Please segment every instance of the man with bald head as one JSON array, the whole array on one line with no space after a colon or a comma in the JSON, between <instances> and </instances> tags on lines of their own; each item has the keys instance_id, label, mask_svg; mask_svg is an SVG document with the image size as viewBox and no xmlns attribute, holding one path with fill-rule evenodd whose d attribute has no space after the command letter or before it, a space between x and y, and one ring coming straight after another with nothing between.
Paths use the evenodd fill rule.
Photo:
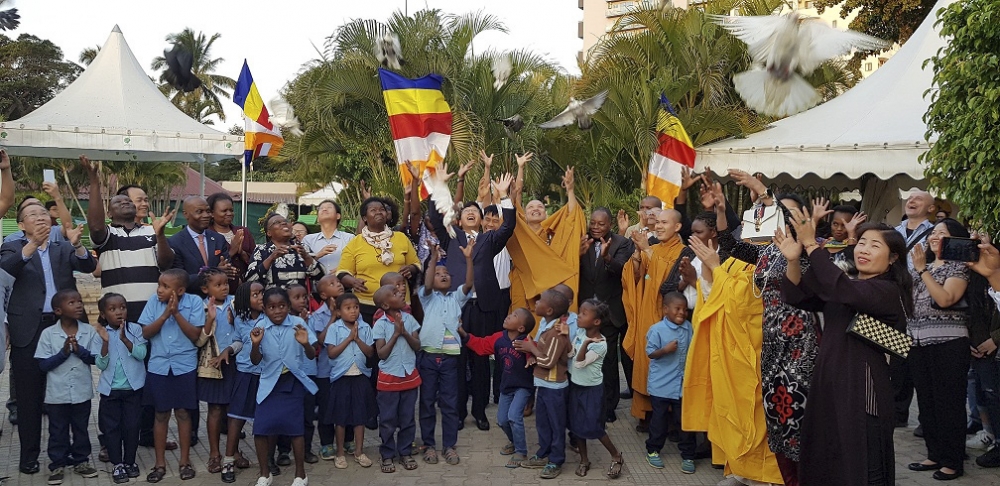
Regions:
<instances>
[{"instance_id":1,"label":"man with bald head","mask_svg":"<svg viewBox=\"0 0 1000 486\"><path fill-rule=\"evenodd\" d=\"M662 319L662 296L660 292L660 286L679 270L679 263L688 250L683 243L679 234L682 226L682 216L677 210L667 209L658 213L654 227L654 233L659 242L651 246L646 236L637 232L631 236L636 249L625 266L622 274L623 294L622 298L630 328L623 341L623 349L634 361L632 381L633 392L631 414L641 421L636 430L644 431L648 427L647 415L652 409L647 387L650 360L646 352L646 336L651 326Z\"/></svg>"},{"instance_id":2,"label":"man with bald head","mask_svg":"<svg viewBox=\"0 0 1000 486\"><path fill-rule=\"evenodd\" d=\"M230 248L224 237L210 228L212 214L205 198L198 196L188 196L183 203L183 215L187 223L186 227L170 237L168 241L175 254L173 268L184 269L189 275L189 282L188 293L201 294L198 275L205 268L219 268L227 272L231 278L235 276L235 268L229 264Z\"/></svg>"}]
</instances>

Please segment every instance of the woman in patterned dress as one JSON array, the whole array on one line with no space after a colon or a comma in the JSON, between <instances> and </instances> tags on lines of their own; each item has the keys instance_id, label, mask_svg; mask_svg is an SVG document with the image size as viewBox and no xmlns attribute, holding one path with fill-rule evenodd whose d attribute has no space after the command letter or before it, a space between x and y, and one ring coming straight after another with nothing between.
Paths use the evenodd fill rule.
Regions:
<instances>
[{"instance_id":1,"label":"woman in patterned dress","mask_svg":"<svg viewBox=\"0 0 1000 486\"><path fill-rule=\"evenodd\" d=\"M307 252L298 240L293 237L290 223L280 214L270 214L264 224L269 242L255 247L246 275L246 282L258 281L267 289L276 287L285 288L292 284L305 285L307 279L319 280L325 273L322 265Z\"/></svg>"},{"instance_id":2,"label":"woman in patterned dress","mask_svg":"<svg viewBox=\"0 0 1000 486\"><path fill-rule=\"evenodd\" d=\"M798 466L800 447L800 433L814 364L819 348L820 328L816 314L793 307L784 302L781 295L781 281L787 267L787 262L775 244L757 245L736 240L723 217L719 217L717 223L720 248L734 258L756 266L754 279L763 301L763 342L761 356L762 388L769 447L775 454L786 485L798 485ZM757 203L767 206L776 204L790 222L789 208L803 209L804 201L794 194L774 196L759 180L742 171L730 170L729 174L739 184L760 195ZM800 262L804 271L809 265L808 259L801 257ZM828 214L824 208L813 216L824 217Z\"/></svg>"}]
</instances>

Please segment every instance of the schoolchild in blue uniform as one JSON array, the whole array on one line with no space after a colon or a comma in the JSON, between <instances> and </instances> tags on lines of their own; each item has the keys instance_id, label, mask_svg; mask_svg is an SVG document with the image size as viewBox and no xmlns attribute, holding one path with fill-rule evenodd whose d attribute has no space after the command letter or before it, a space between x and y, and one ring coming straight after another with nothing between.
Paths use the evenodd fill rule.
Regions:
<instances>
[{"instance_id":1,"label":"schoolchild in blue uniform","mask_svg":"<svg viewBox=\"0 0 1000 486\"><path fill-rule=\"evenodd\" d=\"M320 440L320 457L325 460L335 460L337 452L335 427L333 423L326 423L324 418L328 412L329 404L330 376L330 360L325 342L329 330L339 317L336 304L337 297L344 293L344 289L336 275L328 274L318 281L317 288L322 305L311 314L309 321L310 327L316 335L321 345L317 353L317 371L315 379L318 389L316 396L316 402L318 410L317 427Z\"/></svg>"},{"instance_id":2,"label":"schoolchild in blue uniform","mask_svg":"<svg viewBox=\"0 0 1000 486\"><path fill-rule=\"evenodd\" d=\"M219 360L226 363L235 359L236 365L236 378L234 383L228 411L228 432L226 454L223 460L221 478L224 483L233 483L236 479L235 468L246 469L250 467L250 463L238 449L240 433L247 420L253 420L256 408L256 395L259 384L260 366L252 363L250 359L250 331L262 324L265 317L263 313L263 285L258 282L245 282L238 287L231 308L230 317L234 324L235 331L233 342L225 348L220 350Z\"/></svg>"},{"instance_id":3,"label":"schoolchild in blue uniform","mask_svg":"<svg viewBox=\"0 0 1000 486\"><path fill-rule=\"evenodd\" d=\"M220 437L236 378L236 362L217 358L210 364L221 370L221 378L198 377L198 399L208 404L207 428L210 451L207 467L208 473L215 474L222 471L222 458L220 446ZM220 353L232 343L236 334L234 323L230 319L229 311L233 298L229 294L228 274L217 268L207 268L199 274L199 287L205 296L206 322L202 332L207 335L214 335ZM204 348L200 352L207 352Z\"/></svg>"}]
</instances>

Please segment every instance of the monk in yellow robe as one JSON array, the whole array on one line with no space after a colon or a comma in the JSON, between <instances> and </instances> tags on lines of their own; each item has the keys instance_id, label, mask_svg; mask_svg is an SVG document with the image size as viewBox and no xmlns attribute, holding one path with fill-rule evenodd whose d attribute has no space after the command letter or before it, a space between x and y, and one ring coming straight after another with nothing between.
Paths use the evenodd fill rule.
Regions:
<instances>
[{"instance_id":1,"label":"monk in yellow robe","mask_svg":"<svg viewBox=\"0 0 1000 486\"><path fill-rule=\"evenodd\" d=\"M541 201L531 200L522 210L519 198L515 198L518 222L515 226L514 235L506 244L513 263L511 274L511 295L512 309L525 307L534 312L534 304L542 292L560 284L568 285L577 295L579 284L579 251L581 239L587 230L586 216L575 198L573 168L568 168L563 179L563 186L567 189L568 203L550 216L546 217L545 206ZM523 181L523 158L518 157L518 174L515 184L515 193L519 194L520 186L517 181ZM576 311L576 299L572 299L570 311Z\"/></svg>"},{"instance_id":2,"label":"monk in yellow robe","mask_svg":"<svg viewBox=\"0 0 1000 486\"><path fill-rule=\"evenodd\" d=\"M657 216L655 231L659 243L650 246L647 235L635 232L632 239L636 246L636 252L625 266L622 274L623 292L623 302L629 327L622 344L624 350L634 361L632 378L633 394L630 413L641 421L646 421L647 413L653 410L647 390L649 366L650 361L645 351L647 333L652 325L662 320L662 299L660 287L677 268L677 264L686 248L678 233L681 228L681 214L674 209L662 210Z\"/></svg>"},{"instance_id":3,"label":"monk in yellow robe","mask_svg":"<svg viewBox=\"0 0 1000 486\"><path fill-rule=\"evenodd\" d=\"M769 483L784 484L775 456L768 446L763 404L760 361L762 342L762 301L754 296L753 274L755 267L732 258L720 265L717 257L704 260L706 281L711 283L711 290L705 301L701 281L698 286L699 300L695 307L692 338L687 357L683 387L682 429L686 431L706 431L713 446L713 464L725 464L725 475L733 476L745 484Z\"/></svg>"}]
</instances>

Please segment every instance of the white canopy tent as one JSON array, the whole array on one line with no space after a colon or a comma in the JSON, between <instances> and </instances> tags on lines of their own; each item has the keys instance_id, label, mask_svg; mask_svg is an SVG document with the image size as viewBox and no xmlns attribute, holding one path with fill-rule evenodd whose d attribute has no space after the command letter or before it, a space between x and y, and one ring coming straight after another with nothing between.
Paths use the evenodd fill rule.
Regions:
<instances>
[{"instance_id":1,"label":"white canopy tent","mask_svg":"<svg viewBox=\"0 0 1000 486\"><path fill-rule=\"evenodd\" d=\"M931 65L924 62L946 44L935 25L938 10L956 0L939 0L933 10L899 51L872 75L835 99L799 114L777 121L766 129L742 139L734 138L699 147L696 165L699 170L710 167L722 176L728 168L737 168L753 173L760 172L773 180L786 181L792 179L815 185L820 180L844 190L861 188L862 177L873 175L879 182L866 184L864 198L865 210L879 219L900 202L894 197L900 186L908 188L923 180L923 170L917 158L930 147L925 140L926 125L922 120L932 97L924 93L932 88L933 71Z\"/></svg>"},{"instance_id":2,"label":"white canopy tent","mask_svg":"<svg viewBox=\"0 0 1000 486\"><path fill-rule=\"evenodd\" d=\"M220 132L194 120L175 107L157 88L132 53L117 24L98 55L81 76L50 101L22 118L0 123L0 146L4 146L10 154L21 156L73 159L84 153L94 160L108 160L204 162L239 157L244 151L243 137Z\"/></svg>"},{"instance_id":3,"label":"white canopy tent","mask_svg":"<svg viewBox=\"0 0 1000 486\"><path fill-rule=\"evenodd\" d=\"M298 205L317 205L326 200L335 200L337 196L344 188L343 184L336 182L331 182L323 188L314 192L300 196L297 202Z\"/></svg>"}]
</instances>

